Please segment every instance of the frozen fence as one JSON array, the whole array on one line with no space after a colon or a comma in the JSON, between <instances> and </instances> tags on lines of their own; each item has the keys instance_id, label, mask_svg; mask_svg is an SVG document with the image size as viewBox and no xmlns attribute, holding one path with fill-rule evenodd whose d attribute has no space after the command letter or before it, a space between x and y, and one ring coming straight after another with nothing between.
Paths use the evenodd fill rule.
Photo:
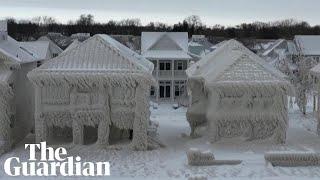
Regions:
<instances>
[{"instance_id":1,"label":"frozen fence","mask_svg":"<svg viewBox=\"0 0 320 180\"><path fill-rule=\"evenodd\" d=\"M297 167L295 166L319 166L320 164L320 155L319 153L307 152L268 152L266 153L265 154L265 160L269 162L274 166Z\"/></svg>"}]
</instances>

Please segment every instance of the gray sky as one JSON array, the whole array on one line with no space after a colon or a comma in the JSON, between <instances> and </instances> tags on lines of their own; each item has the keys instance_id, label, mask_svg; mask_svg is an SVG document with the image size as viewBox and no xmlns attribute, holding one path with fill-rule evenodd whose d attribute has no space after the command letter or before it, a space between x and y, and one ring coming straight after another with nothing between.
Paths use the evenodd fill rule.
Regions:
<instances>
[{"instance_id":1,"label":"gray sky","mask_svg":"<svg viewBox=\"0 0 320 180\"><path fill-rule=\"evenodd\" d=\"M66 22L71 19L74 20L78 18L80 14L89 13L94 15L96 21L101 22L106 22L111 19L118 20L126 18L140 18L143 24L145 24L151 21L172 24L182 20L186 17L194 14L199 15L204 23L208 25L220 24L225 25L234 25L246 22L263 21L265 22L290 18L308 21L311 25L320 24L320 0L0 0L0 19L7 17L13 17L21 19L25 19L43 15L55 17L59 22Z\"/></svg>"}]
</instances>

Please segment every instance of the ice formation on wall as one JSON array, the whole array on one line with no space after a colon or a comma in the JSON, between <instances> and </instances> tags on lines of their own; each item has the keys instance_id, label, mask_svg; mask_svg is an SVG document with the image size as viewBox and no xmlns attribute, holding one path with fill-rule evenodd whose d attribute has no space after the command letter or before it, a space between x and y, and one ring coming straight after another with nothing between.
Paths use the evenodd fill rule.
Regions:
<instances>
[{"instance_id":1,"label":"ice formation on wall","mask_svg":"<svg viewBox=\"0 0 320 180\"><path fill-rule=\"evenodd\" d=\"M155 82L152 76L153 65L148 61L118 42L106 35L96 35L54 59L44 64L27 75L36 86L36 141L38 142L47 139L48 131L52 126L67 127L71 127L73 131L73 142L76 144L83 144L84 140L84 130L85 126L97 127L98 131L98 138L97 143L101 145L109 145L109 137L116 136L116 134L111 134L110 127L116 127L122 130L133 130L132 148L136 150L148 150L148 137L147 133L148 129L150 112L148 95L150 88Z\"/></svg>"},{"instance_id":2,"label":"ice formation on wall","mask_svg":"<svg viewBox=\"0 0 320 180\"><path fill-rule=\"evenodd\" d=\"M276 143L284 143L286 138L286 130L288 125L287 104L287 95L293 93L291 86L284 75L267 64L255 54L233 39L226 42L220 47L187 69L188 81L188 86L192 99L191 105L188 110L187 118L191 128L191 136L195 136L195 131L199 125L208 124L208 134L209 132L213 143L223 137L246 136L249 140L258 139L263 139L273 136Z\"/></svg>"},{"instance_id":3,"label":"ice formation on wall","mask_svg":"<svg viewBox=\"0 0 320 180\"><path fill-rule=\"evenodd\" d=\"M11 130L10 126L11 124L11 117L13 113L12 107L13 93L12 88L10 87L8 83L5 79L7 78L7 73L10 71L3 68L1 68L0 73L1 78L0 85L0 115L1 113L0 120L1 127L0 134L0 154L1 154L7 151L11 148Z\"/></svg>"}]
</instances>

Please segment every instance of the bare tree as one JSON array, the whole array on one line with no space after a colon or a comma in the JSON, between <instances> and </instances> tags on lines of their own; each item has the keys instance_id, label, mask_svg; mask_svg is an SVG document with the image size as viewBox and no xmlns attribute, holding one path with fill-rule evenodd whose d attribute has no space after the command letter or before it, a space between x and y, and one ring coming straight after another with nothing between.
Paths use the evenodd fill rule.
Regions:
<instances>
[{"instance_id":1,"label":"bare tree","mask_svg":"<svg viewBox=\"0 0 320 180\"><path fill-rule=\"evenodd\" d=\"M40 26L45 26L53 24L57 24L57 20L56 22L55 18L47 16L37 16L33 18L32 17L31 22Z\"/></svg>"},{"instance_id":2,"label":"bare tree","mask_svg":"<svg viewBox=\"0 0 320 180\"><path fill-rule=\"evenodd\" d=\"M76 22L76 24L81 25L86 25L88 26L94 24L94 16L90 14L86 15L87 14L82 14Z\"/></svg>"},{"instance_id":3,"label":"bare tree","mask_svg":"<svg viewBox=\"0 0 320 180\"><path fill-rule=\"evenodd\" d=\"M140 19L136 18L132 19L124 19L118 22L118 25L123 26L140 26L142 25Z\"/></svg>"},{"instance_id":4,"label":"bare tree","mask_svg":"<svg viewBox=\"0 0 320 180\"><path fill-rule=\"evenodd\" d=\"M199 16L195 15L190 15L192 16L187 16L189 17L185 18L185 20L188 24L189 25L193 26L194 27L199 27L203 25L201 20Z\"/></svg>"}]
</instances>

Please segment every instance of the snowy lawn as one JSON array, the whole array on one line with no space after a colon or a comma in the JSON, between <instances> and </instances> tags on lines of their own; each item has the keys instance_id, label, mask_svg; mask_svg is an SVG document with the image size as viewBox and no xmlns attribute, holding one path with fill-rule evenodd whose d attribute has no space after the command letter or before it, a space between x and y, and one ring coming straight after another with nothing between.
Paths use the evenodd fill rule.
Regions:
<instances>
[{"instance_id":1,"label":"snowy lawn","mask_svg":"<svg viewBox=\"0 0 320 180\"><path fill-rule=\"evenodd\" d=\"M181 108L174 110L170 104L160 104L158 109L152 110L151 119L159 122L159 132L161 141L166 145L166 148L145 152L136 152L124 149L120 150L114 150L98 148L94 145L80 146L73 147L69 145L68 155L81 156L84 161L110 161L112 179L116 177L129 178L134 177L137 179L162 179L175 178L184 179L198 175L202 175L209 178L218 177L218 179L241 178L267 179L320 178L320 167L295 167L291 168L275 167L266 164L264 160L264 152L277 150L296 151L311 151L320 152L320 138L315 133L316 125L316 121L311 112L305 117L296 108L290 109L289 118L289 127L287 135L287 143L284 145L275 145L269 140L248 142L240 138L224 139L214 144L209 143L208 138L204 137L196 139L191 139L183 134L189 134L190 130L185 116L186 108ZM204 150L211 150L217 159L236 159L243 160L242 164L234 166L219 166L197 167L191 167L187 165L186 151L191 147L195 147ZM0 159L2 166L7 157L17 156L24 160L28 157L28 151L24 151L24 143L33 142L33 136L29 136L19 145L12 151L2 156ZM0 177L5 178L5 173L1 167Z\"/></svg>"}]
</instances>

